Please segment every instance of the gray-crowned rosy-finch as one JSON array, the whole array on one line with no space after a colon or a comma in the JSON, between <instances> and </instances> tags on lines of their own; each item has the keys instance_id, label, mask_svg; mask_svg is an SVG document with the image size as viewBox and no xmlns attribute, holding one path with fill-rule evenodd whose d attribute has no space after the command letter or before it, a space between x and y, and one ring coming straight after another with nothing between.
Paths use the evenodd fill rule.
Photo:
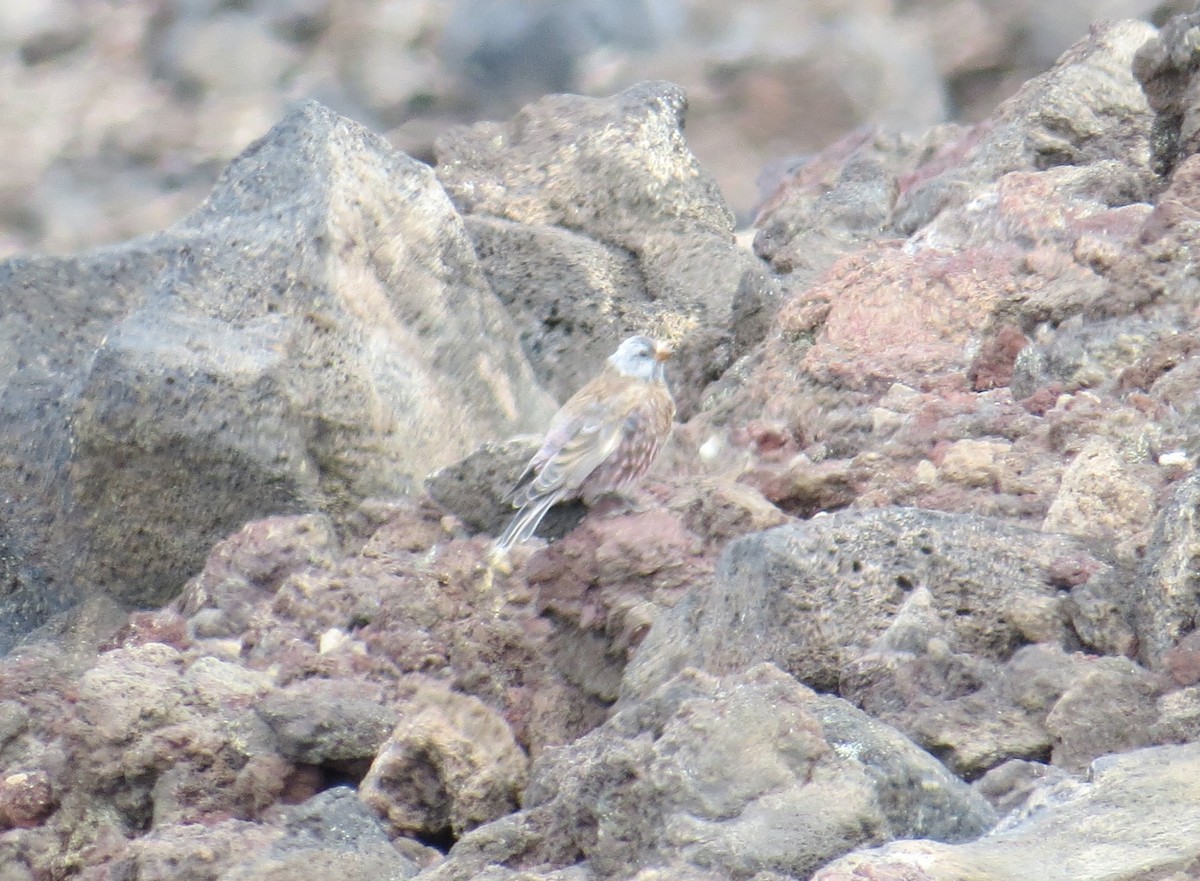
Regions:
<instances>
[{"instance_id":1,"label":"gray-crowned rosy-finch","mask_svg":"<svg viewBox=\"0 0 1200 881\"><path fill-rule=\"evenodd\" d=\"M588 504L603 494L622 490L644 475L671 431L675 406L666 382L663 362L671 355L670 347L644 336L631 336L608 358L603 372L573 395L555 415L542 445L508 497L519 510L496 541L495 548L500 554L532 536L547 511L557 502L581 497Z\"/></svg>"}]
</instances>

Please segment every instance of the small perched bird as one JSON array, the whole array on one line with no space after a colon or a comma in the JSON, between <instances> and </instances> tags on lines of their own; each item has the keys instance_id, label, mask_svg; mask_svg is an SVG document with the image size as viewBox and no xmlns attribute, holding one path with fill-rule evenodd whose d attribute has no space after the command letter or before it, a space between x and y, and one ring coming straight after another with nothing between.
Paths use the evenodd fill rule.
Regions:
<instances>
[{"instance_id":1,"label":"small perched bird","mask_svg":"<svg viewBox=\"0 0 1200 881\"><path fill-rule=\"evenodd\" d=\"M644 476L670 432L676 407L666 383L664 363L672 352L671 347L641 335L626 338L609 358L602 373L579 390L556 412L542 445L507 498L519 509L495 543L495 551L502 556L513 546L531 537L549 509L558 502L578 498L589 504L605 493L619 491Z\"/></svg>"}]
</instances>

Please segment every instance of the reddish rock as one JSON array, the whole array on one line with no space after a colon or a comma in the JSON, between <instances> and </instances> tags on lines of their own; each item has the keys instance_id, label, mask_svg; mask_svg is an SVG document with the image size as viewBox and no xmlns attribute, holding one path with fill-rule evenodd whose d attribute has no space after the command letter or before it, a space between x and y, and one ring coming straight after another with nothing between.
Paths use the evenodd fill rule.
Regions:
<instances>
[{"instance_id":1,"label":"reddish rock","mask_svg":"<svg viewBox=\"0 0 1200 881\"><path fill-rule=\"evenodd\" d=\"M7 827L29 828L38 825L56 808L56 801L48 773L39 769L28 771L19 771L7 774L0 782L0 823Z\"/></svg>"},{"instance_id":2,"label":"reddish rock","mask_svg":"<svg viewBox=\"0 0 1200 881\"><path fill-rule=\"evenodd\" d=\"M1018 354L1029 342L1019 328L1010 324L1005 324L994 335L986 340L968 369L968 377L974 390L979 391L1007 386L1012 377L1013 367Z\"/></svg>"}]
</instances>

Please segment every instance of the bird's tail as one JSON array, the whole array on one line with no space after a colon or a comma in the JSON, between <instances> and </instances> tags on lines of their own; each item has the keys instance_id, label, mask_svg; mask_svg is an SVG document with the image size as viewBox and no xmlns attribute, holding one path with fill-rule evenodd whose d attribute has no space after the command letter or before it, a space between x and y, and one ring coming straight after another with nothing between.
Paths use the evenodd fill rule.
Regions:
<instances>
[{"instance_id":1,"label":"bird's tail","mask_svg":"<svg viewBox=\"0 0 1200 881\"><path fill-rule=\"evenodd\" d=\"M501 554L505 554L512 547L530 538L534 533L547 512L558 500L558 494L553 492L531 499L523 505L510 521L495 543L495 550Z\"/></svg>"}]
</instances>

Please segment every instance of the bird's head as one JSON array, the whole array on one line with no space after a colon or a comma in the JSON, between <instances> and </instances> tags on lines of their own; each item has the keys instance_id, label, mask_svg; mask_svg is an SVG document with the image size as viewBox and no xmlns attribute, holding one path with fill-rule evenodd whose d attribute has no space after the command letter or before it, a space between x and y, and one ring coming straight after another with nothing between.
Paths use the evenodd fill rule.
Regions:
<instances>
[{"instance_id":1,"label":"bird's head","mask_svg":"<svg viewBox=\"0 0 1200 881\"><path fill-rule=\"evenodd\" d=\"M664 363L674 350L667 344L639 334L625 339L608 359L608 363L623 375L650 381L665 381Z\"/></svg>"}]
</instances>

